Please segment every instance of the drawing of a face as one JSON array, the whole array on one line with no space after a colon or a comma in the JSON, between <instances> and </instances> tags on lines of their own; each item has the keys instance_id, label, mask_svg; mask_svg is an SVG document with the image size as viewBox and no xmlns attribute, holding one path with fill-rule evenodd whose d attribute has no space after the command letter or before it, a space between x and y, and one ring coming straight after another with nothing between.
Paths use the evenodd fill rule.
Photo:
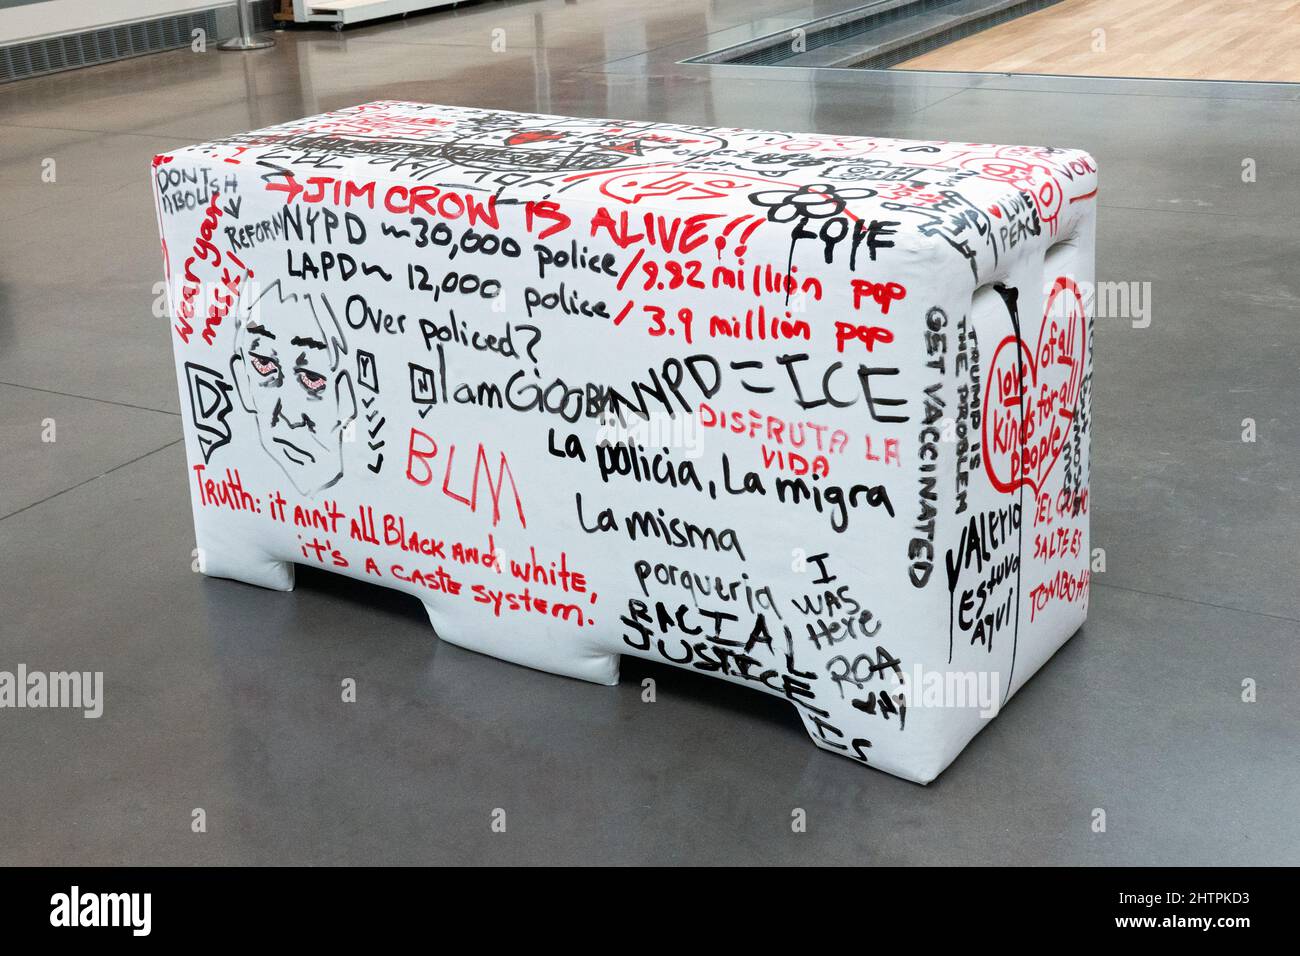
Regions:
<instances>
[{"instance_id":1,"label":"drawing of a face","mask_svg":"<svg viewBox=\"0 0 1300 956\"><path fill-rule=\"evenodd\" d=\"M327 303L318 294L285 294L276 280L241 317L235 336L235 350L231 360L232 376L243 407L255 417L262 447L280 466L300 493L310 495L334 485L342 475L342 444L346 429L356 416L356 404L350 372L340 362L347 345Z\"/></svg>"},{"instance_id":2,"label":"drawing of a face","mask_svg":"<svg viewBox=\"0 0 1300 956\"><path fill-rule=\"evenodd\" d=\"M621 166L682 162L706 156L726 146L724 139L702 132L683 132L664 130L654 124L616 123L587 120L559 120L554 118L523 117L480 124L476 128L457 132L454 139L446 144L443 156L452 162L473 169L542 173L578 173L617 168Z\"/></svg>"}]
</instances>

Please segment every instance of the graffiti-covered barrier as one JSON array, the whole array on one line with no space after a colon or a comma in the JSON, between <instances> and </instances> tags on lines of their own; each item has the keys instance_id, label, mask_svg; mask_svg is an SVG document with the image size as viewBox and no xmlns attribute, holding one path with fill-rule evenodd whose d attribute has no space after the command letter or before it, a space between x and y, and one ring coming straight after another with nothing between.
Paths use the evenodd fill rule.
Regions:
<instances>
[{"instance_id":1,"label":"graffiti-covered barrier","mask_svg":"<svg viewBox=\"0 0 1300 956\"><path fill-rule=\"evenodd\" d=\"M162 238L200 569L208 574L287 591L297 562L418 595L441 639L523 665L611 685L623 653L687 668L788 699L817 746L915 781L930 781L1085 619L1089 595L1088 486L1096 170L1089 155L1074 150L675 126L380 101L157 156L152 171Z\"/></svg>"}]
</instances>

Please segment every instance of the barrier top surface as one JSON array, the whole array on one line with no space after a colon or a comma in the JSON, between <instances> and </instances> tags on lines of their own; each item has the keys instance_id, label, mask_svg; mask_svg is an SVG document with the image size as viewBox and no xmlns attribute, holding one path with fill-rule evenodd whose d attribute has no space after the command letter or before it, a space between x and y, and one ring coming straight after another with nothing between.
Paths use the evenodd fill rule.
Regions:
<instances>
[{"instance_id":1,"label":"barrier top surface","mask_svg":"<svg viewBox=\"0 0 1300 956\"><path fill-rule=\"evenodd\" d=\"M1096 187L1095 165L1086 152L1064 148L911 140L830 134L804 134L545 115L383 100L314 116L176 151L171 157L227 164L233 169L261 168L263 177L292 194L284 198L346 205L353 192L377 180L488 190L501 197L569 198L643 205L696 205L703 211L764 206L770 221L825 218L849 212L858 215L925 211L911 219L914 230L927 234L995 228L1008 200L1033 205L1032 216L1053 236L1068 204L1093 197Z\"/></svg>"}]
</instances>

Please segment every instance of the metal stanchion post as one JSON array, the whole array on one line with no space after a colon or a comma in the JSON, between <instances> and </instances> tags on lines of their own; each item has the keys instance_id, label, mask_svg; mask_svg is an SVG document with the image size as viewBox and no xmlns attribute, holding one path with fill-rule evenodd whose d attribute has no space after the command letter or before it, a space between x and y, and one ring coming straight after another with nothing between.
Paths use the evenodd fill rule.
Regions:
<instances>
[{"instance_id":1,"label":"metal stanchion post","mask_svg":"<svg viewBox=\"0 0 1300 956\"><path fill-rule=\"evenodd\" d=\"M265 37L254 37L252 33L252 15L249 6L250 0L238 0L236 5L239 27L239 35L218 44L218 49L226 51L242 51L262 49L272 47L276 44L273 39Z\"/></svg>"}]
</instances>

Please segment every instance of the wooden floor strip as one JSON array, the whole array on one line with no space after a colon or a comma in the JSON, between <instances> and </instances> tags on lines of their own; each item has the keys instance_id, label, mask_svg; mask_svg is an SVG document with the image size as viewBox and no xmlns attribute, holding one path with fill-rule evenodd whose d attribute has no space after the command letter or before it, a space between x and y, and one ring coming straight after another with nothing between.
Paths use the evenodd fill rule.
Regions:
<instances>
[{"instance_id":1,"label":"wooden floor strip","mask_svg":"<svg viewBox=\"0 0 1300 956\"><path fill-rule=\"evenodd\" d=\"M1300 0L1066 0L1059 4L990 29L896 65L895 69L1062 74L1067 75L1300 82Z\"/></svg>"}]
</instances>

